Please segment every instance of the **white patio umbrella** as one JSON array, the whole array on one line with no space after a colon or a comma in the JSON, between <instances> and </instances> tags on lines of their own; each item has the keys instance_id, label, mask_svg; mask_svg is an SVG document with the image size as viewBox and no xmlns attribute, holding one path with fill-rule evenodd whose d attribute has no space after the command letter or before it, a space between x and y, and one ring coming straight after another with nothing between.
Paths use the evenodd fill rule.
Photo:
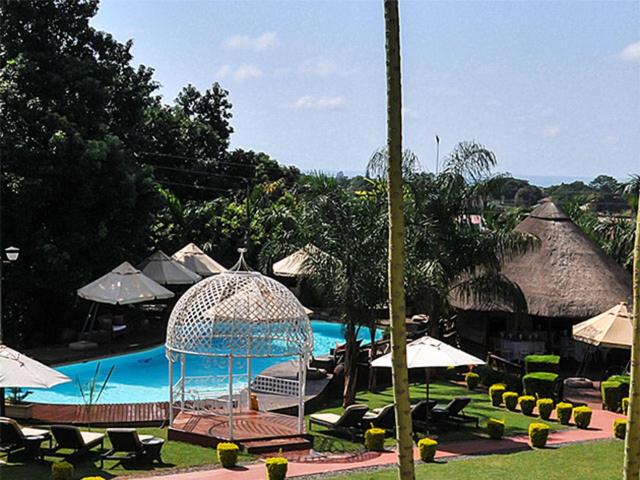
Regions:
<instances>
[{"instance_id":1,"label":"white patio umbrella","mask_svg":"<svg viewBox=\"0 0 640 480\"><path fill-rule=\"evenodd\" d=\"M631 349L633 337L632 315L629 311L626 303L622 302L603 313L573 326L572 331L574 339L586 343L597 346L616 348Z\"/></svg>"},{"instance_id":2,"label":"white patio umbrella","mask_svg":"<svg viewBox=\"0 0 640 480\"><path fill-rule=\"evenodd\" d=\"M190 243L173 254L171 258L197 274L205 277L225 272L228 270L210 257L196 245L194 243Z\"/></svg>"},{"instance_id":3,"label":"white patio umbrella","mask_svg":"<svg viewBox=\"0 0 640 480\"><path fill-rule=\"evenodd\" d=\"M426 375L426 395L427 403L429 400L429 382L428 369L432 368L483 365L484 361L452 346L446 343L428 336L424 336L414 341L407 345L407 367L410 369L425 369ZM373 360L371 367L382 368L392 368L392 361L391 352Z\"/></svg>"},{"instance_id":4,"label":"white patio umbrella","mask_svg":"<svg viewBox=\"0 0 640 480\"><path fill-rule=\"evenodd\" d=\"M319 249L310 243L290 255L278 261L273 264L273 271L275 275L286 277L300 277L309 275L308 266L306 263L311 256L325 254Z\"/></svg>"},{"instance_id":5,"label":"white patio umbrella","mask_svg":"<svg viewBox=\"0 0 640 480\"><path fill-rule=\"evenodd\" d=\"M158 250L151 255L140 264L143 274L150 278L159 284L164 285L190 285L196 283L203 278L187 268L177 261L172 259L162 251Z\"/></svg>"}]
</instances>

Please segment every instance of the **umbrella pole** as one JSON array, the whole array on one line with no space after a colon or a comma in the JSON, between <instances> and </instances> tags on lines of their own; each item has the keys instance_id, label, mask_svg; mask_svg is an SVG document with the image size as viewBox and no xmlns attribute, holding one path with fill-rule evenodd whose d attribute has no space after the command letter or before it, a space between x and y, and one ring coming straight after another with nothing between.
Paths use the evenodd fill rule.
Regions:
<instances>
[{"instance_id":1,"label":"umbrella pole","mask_svg":"<svg viewBox=\"0 0 640 480\"><path fill-rule=\"evenodd\" d=\"M4 388L0 388L0 417L5 417L6 412L5 403L5 390Z\"/></svg>"},{"instance_id":2,"label":"umbrella pole","mask_svg":"<svg viewBox=\"0 0 640 480\"><path fill-rule=\"evenodd\" d=\"M430 382L429 369L425 367L425 373L426 395L426 400L427 404L426 406L425 423L425 427L426 433L428 436L429 432L429 416L430 410L429 406L430 392Z\"/></svg>"}]
</instances>

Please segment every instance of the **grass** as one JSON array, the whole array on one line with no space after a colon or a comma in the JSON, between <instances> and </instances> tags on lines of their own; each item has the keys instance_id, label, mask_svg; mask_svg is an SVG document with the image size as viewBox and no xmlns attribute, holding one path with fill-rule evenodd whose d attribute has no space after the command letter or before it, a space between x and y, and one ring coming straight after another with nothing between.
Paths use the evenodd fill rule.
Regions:
<instances>
[{"instance_id":1,"label":"grass","mask_svg":"<svg viewBox=\"0 0 640 480\"><path fill-rule=\"evenodd\" d=\"M155 463L151 465L143 463L129 462L124 464L114 461L105 461L105 469L99 469L99 456L97 451L77 462L74 477L78 479L88 476L100 476L106 479L110 479L118 476L156 474L166 473L169 469L204 466L216 467L215 450L180 442L166 441L162 451L163 464ZM35 462L31 461L22 463L16 454L16 459L4 464L0 464L0 479L23 480L48 480L50 476L51 463L60 459L56 457L45 457L46 462ZM138 428L139 434L147 434L166 439L167 435L167 429L151 428ZM251 456L241 453L239 457L239 462L246 462L250 460ZM105 441L105 447L110 448L108 437ZM101 431L99 428L92 431Z\"/></svg>"},{"instance_id":2,"label":"grass","mask_svg":"<svg viewBox=\"0 0 640 480\"><path fill-rule=\"evenodd\" d=\"M553 421L543 421L536 417L528 417L518 412L512 412L503 407L499 408L493 407L486 392L479 391L471 392L464 387L451 382L444 381L431 384L430 391L430 398L437 400L439 405L443 405L456 396L467 396L471 398L471 403L465 410L466 414L479 417L480 421L480 428L476 429L474 424L469 424L462 426L449 426L445 429L441 429L434 432L440 442L445 442L469 440L485 437L484 429L487 419L492 418L504 420L506 424L505 436L526 435L529 424L533 421L540 421L549 425L553 431L568 428ZM359 450L363 448L361 438L353 442L349 438L327 430L314 424L312 432L314 436L314 449L323 452L343 452ZM382 407L393 402L393 393L391 387L376 393L363 391L358 393L356 402L368 405L370 409ZM425 384L413 384L410 388L410 394L412 403L425 399ZM320 412L322 413L331 412L341 414L343 410L337 402ZM385 445L389 447L394 445L395 441L391 438L387 438Z\"/></svg>"},{"instance_id":3,"label":"grass","mask_svg":"<svg viewBox=\"0 0 640 480\"><path fill-rule=\"evenodd\" d=\"M622 477L623 450L623 441L609 440L536 450L506 455L494 455L471 459L463 459L444 463L422 464L416 466L416 480L493 480L501 478L516 480L542 479L547 480L610 480ZM397 473L395 469L386 469L375 472L353 473L345 475L326 477L326 480L397 480Z\"/></svg>"}]
</instances>

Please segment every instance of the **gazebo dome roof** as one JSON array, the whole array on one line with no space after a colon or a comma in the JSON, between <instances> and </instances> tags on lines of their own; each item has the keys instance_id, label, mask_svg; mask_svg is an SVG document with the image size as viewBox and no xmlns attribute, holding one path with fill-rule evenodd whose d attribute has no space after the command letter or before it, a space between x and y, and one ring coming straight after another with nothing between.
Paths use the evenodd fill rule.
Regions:
<instances>
[{"instance_id":1,"label":"gazebo dome roof","mask_svg":"<svg viewBox=\"0 0 640 480\"><path fill-rule=\"evenodd\" d=\"M309 319L303 307L290 290L280 283L257 272L247 271L229 271L205 279L190 288L179 300L172 311L167 329L166 344L167 351L211 357L281 357L310 354L313 346L313 336Z\"/></svg>"}]
</instances>

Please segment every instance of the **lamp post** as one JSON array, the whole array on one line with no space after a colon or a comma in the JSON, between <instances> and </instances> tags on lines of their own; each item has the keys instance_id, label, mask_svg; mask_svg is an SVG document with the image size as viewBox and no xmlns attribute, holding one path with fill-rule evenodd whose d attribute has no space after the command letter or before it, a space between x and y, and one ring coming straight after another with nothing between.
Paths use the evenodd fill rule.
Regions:
<instances>
[{"instance_id":1,"label":"lamp post","mask_svg":"<svg viewBox=\"0 0 640 480\"><path fill-rule=\"evenodd\" d=\"M16 247L9 247L4 250L5 255L7 259L2 258L0 262L0 346L3 342L3 326L2 303L2 265L6 263L7 264L13 263L18 259L20 250ZM0 387L0 416L5 417L5 389Z\"/></svg>"}]
</instances>

